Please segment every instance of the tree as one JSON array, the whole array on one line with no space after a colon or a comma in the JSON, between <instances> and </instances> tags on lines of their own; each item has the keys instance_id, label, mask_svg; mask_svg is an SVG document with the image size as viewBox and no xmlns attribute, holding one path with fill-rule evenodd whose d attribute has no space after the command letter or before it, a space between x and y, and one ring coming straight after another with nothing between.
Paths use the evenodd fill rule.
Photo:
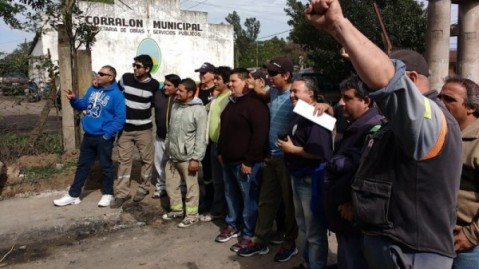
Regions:
<instances>
[{"instance_id":1,"label":"tree","mask_svg":"<svg viewBox=\"0 0 479 269\"><path fill-rule=\"evenodd\" d=\"M304 10L305 6L299 1L293 0L288 0L285 11L290 18L288 24L293 27L289 37L294 42L301 45L307 53L306 63L312 63L312 67L321 72L335 81L338 82L345 78L350 72L350 64L344 61L339 55L340 45L327 33L318 31L307 22L304 16ZM386 28L394 48L408 48L416 50L422 53L425 49L424 37L427 23L425 11L423 9L423 4L419 3L414 0L379 0L375 1L378 5ZM384 47L383 39L378 21L374 12L372 0L357 0L353 1L341 1L344 14L357 28L376 44L380 47Z\"/></svg>"},{"instance_id":2,"label":"tree","mask_svg":"<svg viewBox=\"0 0 479 269\"><path fill-rule=\"evenodd\" d=\"M0 76L9 73L21 73L28 76L28 64L31 42L25 42L27 43L22 43L18 45L16 49L12 52L8 54L1 52L0 55Z\"/></svg>"},{"instance_id":3,"label":"tree","mask_svg":"<svg viewBox=\"0 0 479 269\"><path fill-rule=\"evenodd\" d=\"M235 67L250 67L255 65L256 53L256 40L260 31L260 22L254 18L247 18L244 24L245 30L241 25L241 20L239 16L235 10L234 12L229 14L225 19L228 23L232 25L234 30L235 50Z\"/></svg>"}]
</instances>

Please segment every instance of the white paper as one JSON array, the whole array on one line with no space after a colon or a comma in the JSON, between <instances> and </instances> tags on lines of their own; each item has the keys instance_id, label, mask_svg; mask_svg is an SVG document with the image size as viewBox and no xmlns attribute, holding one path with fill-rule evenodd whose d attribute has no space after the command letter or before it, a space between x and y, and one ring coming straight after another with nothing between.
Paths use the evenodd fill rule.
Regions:
<instances>
[{"instance_id":1,"label":"white paper","mask_svg":"<svg viewBox=\"0 0 479 269\"><path fill-rule=\"evenodd\" d=\"M298 100L293 110L293 112L294 112L307 119L331 131L333 130L336 122L336 118L333 117L326 113L324 113L320 116L316 116L312 113L314 113L314 106L311 105L304 101L300 100Z\"/></svg>"}]
</instances>

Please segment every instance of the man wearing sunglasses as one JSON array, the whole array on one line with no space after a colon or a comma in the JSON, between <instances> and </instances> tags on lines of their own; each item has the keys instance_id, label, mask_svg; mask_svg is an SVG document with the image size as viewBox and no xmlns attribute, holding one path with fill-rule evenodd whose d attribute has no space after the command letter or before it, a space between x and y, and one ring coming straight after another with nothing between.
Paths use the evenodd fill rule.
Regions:
<instances>
[{"instance_id":1,"label":"man wearing sunglasses","mask_svg":"<svg viewBox=\"0 0 479 269\"><path fill-rule=\"evenodd\" d=\"M83 110L84 114L82 118L82 126L85 132L81 143L80 154L74 180L68 193L63 197L53 201L54 205L59 206L64 206L72 204L79 204L81 201L79 197L91 167L97 157L101 163L103 179L102 184L102 197L98 204L99 207L105 207L109 206L113 196L113 165L111 157L112 155L113 142L117 133L122 130L125 119L125 100L115 81L116 71L112 66L106 65L101 68L96 77L96 85L91 85L83 98L78 98L72 90L65 91L66 96L75 110Z\"/></svg>"},{"instance_id":2,"label":"man wearing sunglasses","mask_svg":"<svg viewBox=\"0 0 479 269\"><path fill-rule=\"evenodd\" d=\"M278 262L285 262L289 260L298 253L295 243L298 232L294 211L293 195L290 176L284 160L284 152L277 146L278 135L287 133L293 118L293 106L290 100L290 90L292 81L293 69L293 62L288 57L278 57L273 59L268 63L262 66L267 70L272 86L269 91L255 87L255 91L270 101L269 153L269 156L265 159L259 200L258 215L252 244L249 244L238 251L239 256L247 257L257 254L265 254L269 251L268 246L271 228L277 215L284 217L278 221L283 223L284 232L284 241L273 259ZM282 208L284 212L278 213ZM280 209L281 203L284 206Z\"/></svg>"},{"instance_id":3,"label":"man wearing sunglasses","mask_svg":"<svg viewBox=\"0 0 479 269\"><path fill-rule=\"evenodd\" d=\"M138 180L139 186L133 198L134 202L142 201L149 192L153 164L154 154L153 134L152 129L152 109L154 93L159 90L159 82L151 77L150 73L153 66L152 58L148 55L140 55L135 57L132 66L135 73L127 73L123 75L119 83L124 93L126 102L126 120L123 131L119 135L118 143L119 165L117 174L118 178L115 190L115 199L111 204L111 208L118 208L131 198L130 194L131 174L134 149L136 146L140 154L141 162L141 178Z\"/></svg>"}]
</instances>

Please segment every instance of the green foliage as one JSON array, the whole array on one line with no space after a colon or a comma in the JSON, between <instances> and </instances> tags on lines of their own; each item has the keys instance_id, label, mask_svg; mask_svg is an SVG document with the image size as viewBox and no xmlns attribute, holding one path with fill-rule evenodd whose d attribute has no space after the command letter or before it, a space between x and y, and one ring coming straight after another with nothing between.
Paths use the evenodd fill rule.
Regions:
<instances>
[{"instance_id":1,"label":"green foliage","mask_svg":"<svg viewBox=\"0 0 479 269\"><path fill-rule=\"evenodd\" d=\"M61 135L53 135L43 134L35 145L31 145L29 142L29 137L26 135L22 135L8 132L4 132L0 134L0 160L5 161L12 160L18 158L23 155L37 155L42 153L53 154L59 154L63 153L63 148L61 139Z\"/></svg>"},{"instance_id":2,"label":"green foliage","mask_svg":"<svg viewBox=\"0 0 479 269\"><path fill-rule=\"evenodd\" d=\"M0 77L7 73L20 73L28 76L28 66L29 54L31 43L32 42L20 43L17 48L13 52L8 54L2 53L3 57L0 57Z\"/></svg>"},{"instance_id":3,"label":"green foliage","mask_svg":"<svg viewBox=\"0 0 479 269\"><path fill-rule=\"evenodd\" d=\"M245 30L241 25L241 19L235 10L234 12L229 14L225 19L228 23L232 25L234 30L235 50L235 67L247 67L255 65L254 59L257 57L250 57L251 52L256 52L256 40L260 31L260 22L255 19L257 18L250 18L246 19L244 26L247 28Z\"/></svg>"},{"instance_id":4,"label":"green foliage","mask_svg":"<svg viewBox=\"0 0 479 269\"><path fill-rule=\"evenodd\" d=\"M292 0L288 0L285 11L290 18L288 24L294 28L290 33L290 39L294 42L301 45L307 53L307 57L304 62L311 64L312 67L338 82L350 74L350 63L344 61L340 56L339 51L341 48L340 44L336 41L327 33L319 31L310 25L306 20L304 16L304 6L300 1ZM422 54L425 50L424 36L426 29L426 15L422 5L414 0L378 0L377 2L387 32L394 48L408 48L416 50ZM353 1L341 1L344 15L365 35L381 48L385 47L380 26L376 17L372 3L372 0L357 0Z\"/></svg>"},{"instance_id":5,"label":"green foliage","mask_svg":"<svg viewBox=\"0 0 479 269\"><path fill-rule=\"evenodd\" d=\"M41 180L48 179L49 179L54 175L76 167L76 160L70 160L72 161L65 162L61 168L62 169L58 169L55 164L51 164L44 166L34 166L26 168L23 168L20 172L25 175L25 180L28 182L37 182Z\"/></svg>"}]
</instances>

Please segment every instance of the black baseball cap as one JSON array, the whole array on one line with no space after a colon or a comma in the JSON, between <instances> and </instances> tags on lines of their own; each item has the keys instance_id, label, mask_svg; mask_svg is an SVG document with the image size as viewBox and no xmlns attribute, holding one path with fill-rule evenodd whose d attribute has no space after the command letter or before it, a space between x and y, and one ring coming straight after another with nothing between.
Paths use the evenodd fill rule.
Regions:
<instances>
[{"instance_id":1,"label":"black baseball cap","mask_svg":"<svg viewBox=\"0 0 479 269\"><path fill-rule=\"evenodd\" d=\"M206 62L201 66L201 67L195 70L195 72L205 73L206 72L214 72L216 68L215 67L215 66L210 63Z\"/></svg>"}]
</instances>

